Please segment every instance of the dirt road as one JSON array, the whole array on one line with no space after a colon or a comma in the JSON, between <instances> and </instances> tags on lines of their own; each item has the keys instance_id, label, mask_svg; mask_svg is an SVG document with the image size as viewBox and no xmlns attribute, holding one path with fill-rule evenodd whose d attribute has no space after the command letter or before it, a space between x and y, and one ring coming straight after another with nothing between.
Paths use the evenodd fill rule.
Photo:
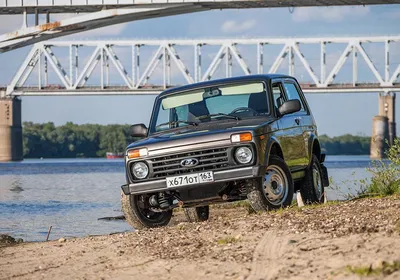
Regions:
<instances>
[{"instance_id":1,"label":"dirt road","mask_svg":"<svg viewBox=\"0 0 400 280\"><path fill-rule=\"evenodd\" d=\"M4 247L0 247L0 279L175 279L249 279L253 280L266 279L360 279L359 274L353 273L349 267L360 268L360 273L377 272L367 279L400 279L400 270L395 268L400 264L400 196L381 199L365 199L331 205L315 207L296 208L261 214L248 214L246 208L241 207L229 209L212 209L210 222L188 224L183 221L183 215L178 211L170 227L104 236L70 239L64 242L54 241L44 243L27 243ZM389 264L384 274L379 272L383 262Z\"/></svg>"}]
</instances>

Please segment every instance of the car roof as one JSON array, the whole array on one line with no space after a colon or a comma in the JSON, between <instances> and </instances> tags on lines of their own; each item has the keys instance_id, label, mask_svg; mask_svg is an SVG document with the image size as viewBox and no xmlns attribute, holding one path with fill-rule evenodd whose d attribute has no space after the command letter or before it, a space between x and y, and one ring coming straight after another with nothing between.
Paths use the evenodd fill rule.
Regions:
<instances>
[{"instance_id":1,"label":"car roof","mask_svg":"<svg viewBox=\"0 0 400 280\"><path fill-rule=\"evenodd\" d=\"M249 75L229 78L212 80L203 82L195 83L183 86L171 88L164 91L159 94L158 98L174 93L178 92L191 90L199 88L209 87L224 84L228 84L238 82L243 82L253 80L260 80L269 81L270 79L283 78L290 78L295 79L295 78L287 75L279 74L261 74L257 75Z\"/></svg>"}]
</instances>

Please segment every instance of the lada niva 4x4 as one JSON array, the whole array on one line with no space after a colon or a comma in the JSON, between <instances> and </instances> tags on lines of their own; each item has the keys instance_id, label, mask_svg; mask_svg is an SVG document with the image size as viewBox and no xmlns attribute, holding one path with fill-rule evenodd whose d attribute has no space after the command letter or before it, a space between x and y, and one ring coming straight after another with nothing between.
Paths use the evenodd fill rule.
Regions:
<instances>
[{"instance_id":1,"label":"lada niva 4x4","mask_svg":"<svg viewBox=\"0 0 400 280\"><path fill-rule=\"evenodd\" d=\"M188 221L203 221L209 218L209 204L242 200L247 199L254 210L261 211L285 207L291 204L295 192L300 192L304 204L321 203L324 199L324 187L329 185L327 170L323 164L325 155L321 153L316 124L307 101L296 79L290 76L274 74L247 76L203 82L166 90L156 97L149 125L139 124L131 126L131 135L141 139L127 146L125 158L127 183L122 186L122 206L127 222L135 228L164 226L168 224L176 207L183 207Z\"/></svg>"}]
</instances>

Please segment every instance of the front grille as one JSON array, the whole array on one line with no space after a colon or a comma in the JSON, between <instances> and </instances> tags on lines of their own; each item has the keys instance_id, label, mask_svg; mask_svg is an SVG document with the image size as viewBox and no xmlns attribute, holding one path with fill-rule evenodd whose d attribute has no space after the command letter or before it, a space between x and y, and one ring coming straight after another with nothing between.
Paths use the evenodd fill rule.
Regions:
<instances>
[{"instance_id":1,"label":"front grille","mask_svg":"<svg viewBox=\"0 0 400 280\"><path fill-rule=\"evenodd\" d=\"M151 163L153 171L152 174L152 178L164 178L170 176L174 176L194 172L198 172L210 170L218 170L223 169L229 166L228 148L216 148L214 149L210 149L199 151L182 153L148 159ZM198 165L191 168L186 168L181 166L180 164L182 160L187 158L195 158L199 161Z\"/></svg>"}]
</instances>

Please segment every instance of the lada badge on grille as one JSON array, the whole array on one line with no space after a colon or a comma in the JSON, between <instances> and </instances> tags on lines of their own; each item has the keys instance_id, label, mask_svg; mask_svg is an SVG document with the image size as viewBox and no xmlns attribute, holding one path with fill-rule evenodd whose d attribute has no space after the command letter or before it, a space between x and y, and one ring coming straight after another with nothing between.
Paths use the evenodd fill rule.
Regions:
<instances>
[{"instance_id":1,"label":"lada badge on grille","mask_svg":"<svg viewBox=\"0 0 400 280\"><path fill-rule=\"evenodd\" d=\"M199 160L195 158L189 158L182 160L180 163L181 166L187 168L193 167L198 165L199 164Z\"/></svg>"}]
</instances>

